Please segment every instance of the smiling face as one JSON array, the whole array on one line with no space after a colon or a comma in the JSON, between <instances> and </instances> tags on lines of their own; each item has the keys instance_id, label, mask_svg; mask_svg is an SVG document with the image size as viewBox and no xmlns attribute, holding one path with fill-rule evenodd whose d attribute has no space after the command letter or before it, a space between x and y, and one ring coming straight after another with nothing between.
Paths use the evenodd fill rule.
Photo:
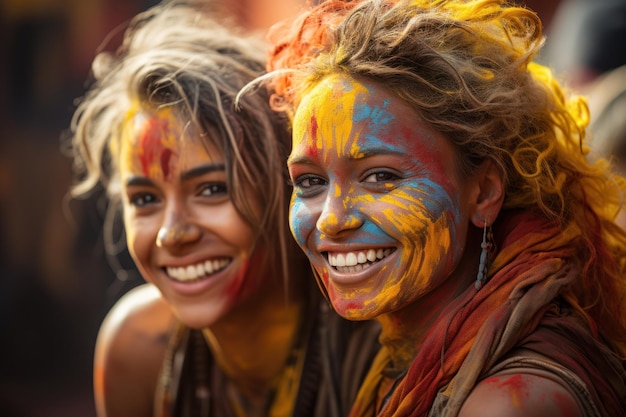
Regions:
<instances>
[{"instance_id":1,"label":"smiling face","mask_svg":"<svg viewBox=\"0 0 626 417\"><path fill-rule=\"evenodd\" d=\"M179 118L169 110L161 110L155 113L135 112L124 127L119 154L119 165L123 198L124 220L129 250L143 277L157 286L177 317L188 326L199 328L213 324L257 290L260 284L260 273L248 273L254 236L254 232L236 210L228 194L228 184L223 157L220 151L201 142L199 134L192 128L184 129Z\"/></svg>"},{"instance_id":2,"label":"smiling face","mask_svg":"<svg viewBox=\"0 0 626 417\"><path fill-rule=\"evenodd\" d=\"M445 137L428 127L414 110L388 91L373 83L356 81L343 75L333 75L324 79L305 95L294 117L293 148L289 161L289 171L295 185L290 212L290 226L297 241L304 250L318 273L332 303L339 314L351 319L368 319L401 309L430 294L453 276L462 256L470 218L470 190L459 177L454 149Z\"/></svg>"}]
</instances>

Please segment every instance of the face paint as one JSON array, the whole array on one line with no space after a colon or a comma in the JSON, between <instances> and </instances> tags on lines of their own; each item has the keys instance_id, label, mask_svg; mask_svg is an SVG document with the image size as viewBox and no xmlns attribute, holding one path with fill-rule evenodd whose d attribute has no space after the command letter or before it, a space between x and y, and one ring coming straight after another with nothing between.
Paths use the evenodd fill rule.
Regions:
<instances>
[{"instance_id":1,"label":"face paint","mask_svg":"<svg viewBox=\"0 0 626 417\"><path fill-rule=\"evenodd\" d=\"M153 116L148 116L143 112L131 111L125 127L122 140L127 143L135 138L136 144L126 163L131 164L140 164L142 173L146 177L155 179L170 180L173 169L173 165L177 156L175 150L178 146L177 134L183 131L176 125L178 122L176 117L171 110L165 109L158 112Z\"/></svg>"},{"instance_id":2,"label":"face paint","mask_svg":"<svg viewBox=\"0 0 626 417\"><path fill-rule=\"evenodd\" d=\"M121 185L125 230L129 251L144 279L154 284L178 319L188 326L197 328L210 326L237 310L257 308L252 300L262 295L266 282L275 274L258 269L264 255L262 250L252 252L256 238L255 230L242 217L232 201L228 192L229 182L224 156L208 135L200 135L196 128L190 128L170 110L151 112L138 110L130 113L119 146L119 174Z\"/></svg>"},{"instance_id":3,"label":"face paint","mask_svg":"<svg viewBox=\"0 0 626 417\"><path fill-rule=\"evenodd\" d=\"M290 174L295 185L290 212L290 226L295 238L312 262L337 311L348 318L366 319L407 306L423 297L450 277L461 258L468 222L465 191L457 173L454 147L444 137L424 123L416 112L388 91L372 83L360 83L346 76L334 75L324 79L304 97L295 115L293 133L293 149L289 161Z\"/></svg>"},{"instance_id":4,"label":"face paint","mask_svg":"<svg viewBox=\"0 0 626 417\"><path fill-rule=\"evenodd\" d=\"M169 164L172 154L172 150L165 145L161 138L167 138L170 129L168 120L160 119L151 119L145 124L145 128L140 134L139 149L143 151L139 156L143 167L143 172L147 177L152 170L151 167L155 170L161 169L164 179L169 179Z\"/></svg>"}]
</instances>

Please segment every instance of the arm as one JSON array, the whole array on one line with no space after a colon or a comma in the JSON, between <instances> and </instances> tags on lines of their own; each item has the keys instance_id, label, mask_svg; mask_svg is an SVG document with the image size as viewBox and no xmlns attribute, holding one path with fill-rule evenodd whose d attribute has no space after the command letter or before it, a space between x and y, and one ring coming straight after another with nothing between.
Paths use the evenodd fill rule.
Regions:
<instances>
[{"instance_id":1,"label":"arm","mask_svg":"<svg viewBox=\"0 0 626 417\"><path fill-rule=\"evenodd\" d=\"M151 417L153 413L155 387L164 358L167 343L169 327L172 317L167 305L163 302L157 289L150 284L144 284L128 292L115 304L103 322L96 341L94 364L94 394L98 417Z\"/></svg>"},{"instance_id":2,"label":"arm","mask_svg":"<svg viewBox=\"0 0 626 417\"><path fill-rule=\"evenodd\" d=\"M459 417L582 417L583 413L573 395L564 387L555 381L545 377L529 374L518 373L514 374L497 374L481 381L478 384L470 394L460 410Z\"/></svg>"}]
</instances>

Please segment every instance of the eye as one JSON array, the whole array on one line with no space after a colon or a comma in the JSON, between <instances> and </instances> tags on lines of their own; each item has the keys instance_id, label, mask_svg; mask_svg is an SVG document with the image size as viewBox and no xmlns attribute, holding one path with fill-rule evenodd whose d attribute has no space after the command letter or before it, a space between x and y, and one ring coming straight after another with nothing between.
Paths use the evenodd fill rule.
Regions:
<instances>
[{"instance_id":1,"label":"eye","mask_svg":"<svg viewBox=\"0 0 626 417\"><path fill-rule=\"evenodd\" d=\"M396 180L400 178L399 176L391 172L385 171L378 171L368 175L364 178L363 182L369 183L388 182Z\"/></svg>"},{"instance_id":2,"label":"eye","mask_svg":"<svg viewBox=\"0 0 626 417\"><path fill-rule=\"evenodd\" d=\"M226 195L228 191L226 183L220 182L212 182L210 183L204 183L199 187L199 191L198 195L207 197L220 196Z\"/></svg>"},{"instance_id":3,"label":"eye","mask_svg":"<svg viewBox=\"0 0 626 417\"><path fill-rule=\"evenodd\" d=\"M300 196L305 197L311 196L317 194L320 190L320 188L325 186L329 183L323 178L318 176L308 174L297 177L294 182L294 189Z\"/></svg>"},{"instance_id":4,"label":"eye","mask_svg":"<svg viewBox=\"0 0 626 417\"><path fill-rule=\"evenodd\" d=\"M325 180L319 177L307 175L308 176L302 176L297 179L295 183L298 187L306 189L317 186L326 184Z\"/></svg>"},{"instance_id":5,"label":"eye","mask_svg":"<svg viewBox=\"0 0 626 417\"><path fill-rule=\"evenodd\" d=\"M146 192L138 192L129 196L129 200L130 204L136 207L141 208L158 202L158 199L155 194L150 193Z\"/></svg>"}]
</instances>

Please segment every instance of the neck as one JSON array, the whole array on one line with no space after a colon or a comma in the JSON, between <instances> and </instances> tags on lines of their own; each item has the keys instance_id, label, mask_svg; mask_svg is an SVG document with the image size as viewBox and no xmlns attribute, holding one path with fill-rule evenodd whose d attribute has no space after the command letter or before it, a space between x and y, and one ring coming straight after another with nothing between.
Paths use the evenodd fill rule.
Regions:
<instances>
[{"instance_id":1,"label":"neck","mask_svg":"<svg viewBox=\"0 0 626 417\"><path fill-rule=\"evenodd\" d=\"M281 372L296 340L304 307L301 294L287 293L282 281L274 285L265 285L263 290L253 295L244 306L240 306L225 318L210 328L203 329L203 333L212 351L217 363L233 383L238 392L252 403L263 403Z\"/></svg>"}]
</instances>

